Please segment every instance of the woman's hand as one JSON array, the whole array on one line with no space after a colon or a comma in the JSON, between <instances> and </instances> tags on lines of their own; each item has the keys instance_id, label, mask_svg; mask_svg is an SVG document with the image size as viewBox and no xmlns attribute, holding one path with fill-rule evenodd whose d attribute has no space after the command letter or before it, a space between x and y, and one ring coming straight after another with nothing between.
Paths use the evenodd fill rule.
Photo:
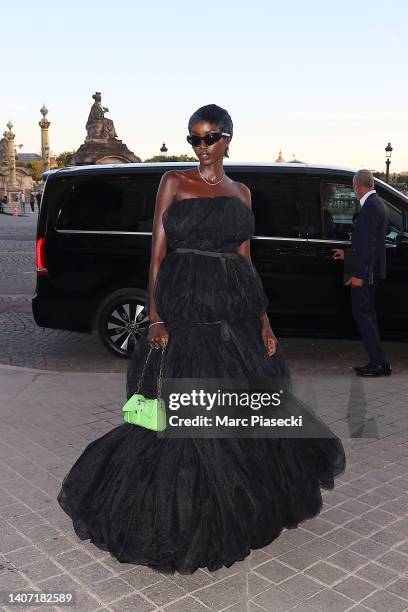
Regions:
<instances>
[{"instance_id":1,"label":"woman's hand","mask_svg":"<svg viewBox=\"0 0 408 612\"><path fill-rule=\"evenodd\" d=\"M157 323L157 324L150 326L147 336L147 341L151 348L158 349L167 345L169 339L169 335L164 324L165 323Z\"/></svg>"},{"instance_id":2,"label":"woman's hand","mask_svg":"<svg viewBox=\"0 0 408 612\"><path fill-rule=\"evenodd\" d=\"M269 321L265 315L265 317L262 322L262 330L261 330L263 341L265 345L269 357L275 354L277 346L277 340L271 328Z\"/></svg>"}]
</instances>

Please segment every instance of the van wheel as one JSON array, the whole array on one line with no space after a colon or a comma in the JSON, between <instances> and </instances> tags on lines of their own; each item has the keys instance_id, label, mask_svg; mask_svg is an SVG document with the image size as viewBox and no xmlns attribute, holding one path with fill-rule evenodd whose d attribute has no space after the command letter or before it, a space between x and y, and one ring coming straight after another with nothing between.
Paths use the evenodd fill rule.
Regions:
<instances>
[{"instance_id":1,"label":"van wheel","mask_svg":"<svg viewBox=\"0 0 408 612\"><path fill-rule=\"evenodd\" d=\"M115 292L108 296L102 303L97 311L95 325L102 343L114 354L121 357L129 358L138 342L141 334L148 327L149 321L145 299L130 289L124 289Z\"/></svg>"}]
</instances>

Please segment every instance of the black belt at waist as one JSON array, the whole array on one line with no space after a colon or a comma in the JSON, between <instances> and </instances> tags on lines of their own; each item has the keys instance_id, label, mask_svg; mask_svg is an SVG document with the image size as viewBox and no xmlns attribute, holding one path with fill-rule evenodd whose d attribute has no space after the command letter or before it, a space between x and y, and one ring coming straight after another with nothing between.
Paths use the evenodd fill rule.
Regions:
<instances>
[{"instance_id":1,"label":"black belt at waist","mask_svg":"<svg viewBox=\"0 0 408 612\"><path fill-rule=\"evenodd\" d=\"M190 248L185 248L179 247L173 250L176 252L185 253L195 253L201 255L205 255L217 257L237 258L241 256L235 252L220 252L205 250Z\"/></svg>"},{"instance_id":2,"label":"black belt at waist","mask_svg":"<svg viewBox=\"0 0 408 612\"><path fill-rule=\"evenodd\" d=\"M233 318L229 320L225 319L208 321L175 320L167 322L170 331L173 324L183 327L184 324L188 328L193 325L220 325L221 336L223 340L230 340L232 332L230 325L230 323L235 323L239 324L242 320L246 321L251 320L255 321L260 322L260 315L253 316L251 315L245 317L234 319Z\"/></svg>"}]
</instances>

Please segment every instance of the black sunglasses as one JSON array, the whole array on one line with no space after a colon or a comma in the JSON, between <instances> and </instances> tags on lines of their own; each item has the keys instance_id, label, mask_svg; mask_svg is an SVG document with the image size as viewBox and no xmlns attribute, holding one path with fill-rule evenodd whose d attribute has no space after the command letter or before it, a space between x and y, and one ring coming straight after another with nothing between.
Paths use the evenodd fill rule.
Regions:
<instances>
[{"instance_id":1,"label":"black sunglasses","mask_svg":"<svg viewBox=\"0 0 408 612\"><path fill-rule=\"evenodd\" d=\"M186 139L187 139L188 143L194 147L198 147L202 140L208 146L212 145L218 141L224 136L230 136L230 133L216 132L211 132L202 137L195 135L187 135Z\"/></svg>"}]
</instances>

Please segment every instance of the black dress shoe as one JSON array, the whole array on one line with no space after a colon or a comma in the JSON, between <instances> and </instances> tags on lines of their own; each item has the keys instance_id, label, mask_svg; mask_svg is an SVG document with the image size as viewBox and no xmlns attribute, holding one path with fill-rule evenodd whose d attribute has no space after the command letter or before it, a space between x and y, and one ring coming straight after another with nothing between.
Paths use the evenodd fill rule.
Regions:
<instances>
[{"instance_id":1,"label":"black dress shoe","mask_svg":"<svg viewBox=\"0 0 408 612\"><path fill-rule=\"evenodd\" d=\"M392 371L391 366L388 362L388 364L377 365L369 364L356 370L357 375L362 376L369 377L373 377L386 376L391 375Z\"/></svg>"},{"instance_id":2,"label":"black dress shoe","mask_svg":"<svg viewBox=\"0 0 408 612\"><path fill-rule=\"evenodd\" d=\"M371 367L371 362L370 362L364 366L354 366L353 370L354 369L356 373L363 370L363 371Z\"/></svg>"}]
</instances>

